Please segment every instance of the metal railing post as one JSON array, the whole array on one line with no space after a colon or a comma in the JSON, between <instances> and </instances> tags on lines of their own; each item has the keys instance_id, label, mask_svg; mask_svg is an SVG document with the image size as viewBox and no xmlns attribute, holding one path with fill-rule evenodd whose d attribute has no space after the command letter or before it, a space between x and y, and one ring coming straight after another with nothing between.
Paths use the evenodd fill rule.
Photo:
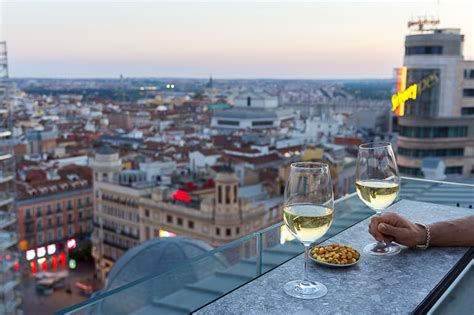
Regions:
<instances>
[{"instance_id":1,"label":"metal railing post","mask_svg":"<svg viewBox=\"0 0 474 315\"><path fill-rule=\"evenodd\" d=\"M257 235L256 242L256 251L257 249L256 258L256 275L257 277L261 275L262 273L262 234L260 231Z\"/></svg>"}]
</instances>

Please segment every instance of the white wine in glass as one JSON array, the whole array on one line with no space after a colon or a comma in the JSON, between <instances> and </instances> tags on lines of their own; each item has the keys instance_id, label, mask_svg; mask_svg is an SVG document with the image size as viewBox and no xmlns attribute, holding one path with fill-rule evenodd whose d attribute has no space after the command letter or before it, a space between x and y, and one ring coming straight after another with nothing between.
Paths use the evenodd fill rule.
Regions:
<instances>
[{"instance_id":1,"label":"white wine in glass","mask_svg":"<svg viewBox=\"0 0 474 315\"><path fill-rule=\"evenodd\" d=\"M307 270L309 262L309 253L310 245L325 235L332 223L334 212L334 203L332 183L328 165L323 163L305 162L291 164L290 169L290 174L285 188L284 219L285 224L289 232L305 246L305 272L302 280L294 280L285 284L283 288L286 293L294 297L305 299L312 299L322 297L327 293L327 289L323 284L309 279Z\"/></svg>"},{"instance_id":2,"label":"white wine in glass","mask_svg":"<svg viewBox=\"0 0 474 315\"><path fill-rule=\"evenodd\" d=\"M391 205L396 199L400 190L400 179L395 157L390 143L369 143L360 145L359 148L356 169L356 190L359 197L367 206L376 211L377 215L381 216L381 212ZM391 255L398 254L401 249L399 245L393 243L389 244L382 242L377 242L368 245L364 248L364 252L373 255Z\"/></svg>"}]
</instances>

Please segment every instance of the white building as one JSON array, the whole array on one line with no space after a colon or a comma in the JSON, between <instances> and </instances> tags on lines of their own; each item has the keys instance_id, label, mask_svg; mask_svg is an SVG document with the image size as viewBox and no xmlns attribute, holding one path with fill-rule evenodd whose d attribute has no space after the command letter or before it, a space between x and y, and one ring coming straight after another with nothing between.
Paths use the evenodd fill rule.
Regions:
<instances>
[{"instance_id":1,"label":"white building","mask_svg":"<svg viewBox=\"0 0 474 315\"><path fill-rule=\"evenodd\" d=\"M206 169L216 164L221 155L218 151L210 149L203 149L196 151L189 153L189 163L190 163L189 167L193 172L197 172L201 169Z\"/></svg>"},{"instance_id":2,"label":"white building","mask_svg":"<svg viewBox=\"0 0 474 315\"><path fill-rule=\"evenodd\" d=\"M267 93L245 92L235 97L235 106L231 109L216 111L213 116L211 122L211 127L221 129L256 129L279 128L282 122L294 119L296 115L292 109L283 109L278 107L278 98Z\"/></svg>"},{"instance_id":3,"label":"white building","mask_svg":"<svg viewBox=\"0 0 474 315\"><path fill-rule=\"evenodd\" d=\"M258 108L277 108L279 104L278 103L278 98L269 94L265 92L246 92L240 94L234 98L235 107Z\"/></svg>"}]
</instances>

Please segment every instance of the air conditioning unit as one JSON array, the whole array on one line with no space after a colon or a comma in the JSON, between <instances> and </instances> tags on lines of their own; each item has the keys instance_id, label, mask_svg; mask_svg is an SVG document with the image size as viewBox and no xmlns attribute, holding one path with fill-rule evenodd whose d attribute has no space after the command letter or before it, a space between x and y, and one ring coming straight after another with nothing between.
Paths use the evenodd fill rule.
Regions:
<instances>
[{"instance_id":1,"label":"air conditioning unit","mask_svg":"<svg viewBox=\"0 0 474 315\"><path fill-rule=\"evenodd\" d=\"M421 169L426 179L441 180L445 179L446 178L445 171L445 165L443 160L439 158L435 157L427 157L422 160L422 165Z\"/></svg>"}]
</instances>

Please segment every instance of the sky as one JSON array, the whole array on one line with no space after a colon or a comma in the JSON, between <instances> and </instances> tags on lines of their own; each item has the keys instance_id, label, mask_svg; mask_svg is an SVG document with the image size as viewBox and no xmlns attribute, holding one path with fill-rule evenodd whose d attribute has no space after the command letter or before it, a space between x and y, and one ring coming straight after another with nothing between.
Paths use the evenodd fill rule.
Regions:
<instances>
[{"instance_id":1,"label":"sky","mask_svg":"<svg viewBox=\"0 0 474 315\"><path fill-rule=\"evenodd\" d=\"M410 18L427 14L439 17L442 27L460 27L465 37L464 55L474 59L474 1L439 0L397 1L284 1L188 1L69 1L44 1L0 0L0 40L7 40L10 77L88 78L119 77L171 77L257 78L326 79L391 78L394 69L403 63L404 37L408 32L407 23Z\"/></svg>"}]
</instances>

